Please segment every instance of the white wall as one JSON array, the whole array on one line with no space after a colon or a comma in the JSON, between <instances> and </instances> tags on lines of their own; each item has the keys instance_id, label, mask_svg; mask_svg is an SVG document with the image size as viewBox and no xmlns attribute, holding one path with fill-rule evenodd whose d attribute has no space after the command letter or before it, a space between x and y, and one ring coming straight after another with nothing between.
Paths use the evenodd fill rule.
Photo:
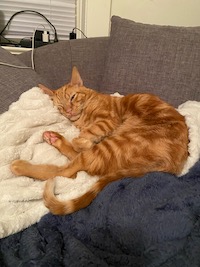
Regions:
<instances>
[{"instance_id":1,"label":"white wall","mask_svg":"<svg viewBox=\"0 0 200 267\"><path fill-rule=\"evenodd\" d=\"M85 34L88 37L104 36L108 36L110 31L110 27L111 7L111 0L77 0L77 27L81 29ZM81 38L81 34L77 32L79 38L80 36Z\"/></svg>"},{"instance_id":2,"label":"white wall","mask_svg":"<svg viewBox=\"0 0 200 267\"><path fill-rule=\"evenodd\" d=\"M112 10L111 15L117 15L134 20L134 21L154 24L165 25L188 26L200 26L200 0L112 0Z\"/></svg>"},{"instance_id":3,"label":"white wall","mask_svg":"<svg viewBox=\"0 0 200 267\"><path fill-rule=\"evenodd\" d=\"M78 6L81 3L84 12L81 14L82 18L81 24L79 20L76 26L81 28L85 33L88 37L103 36L108 36L110 29L110 19L112 15L116 15L133 20L139 22L154 24L165 25L190 26L200 26L200 0L77 0Z\"/></svg>"}]
</instances>

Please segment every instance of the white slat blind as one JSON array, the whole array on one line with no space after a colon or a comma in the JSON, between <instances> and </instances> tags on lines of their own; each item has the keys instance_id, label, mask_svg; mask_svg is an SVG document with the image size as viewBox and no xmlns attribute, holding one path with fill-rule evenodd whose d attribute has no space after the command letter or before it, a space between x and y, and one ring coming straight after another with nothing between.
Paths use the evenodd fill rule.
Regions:
<instances>
[{"instance_id":1,"label":"white slat blind","mask_svg":"<svg viewBox=\"0 0 200 267\"><path fill-rule=\"evenodd\" d=\"M64 40L69 39L69 34L75 26L76 6L76 0L0 0L0 31L2 30L12 15L16 12L24 10L31 10L39 12L43 15L55 26L59 40ZM36 28L40 30L44 30L43 26L45 26L45 29L50 32L50 39L54 41L54 33L53 28L49 25L47 21L38 15L31 13L20 13L15 16L8 27L3 34L6 38L11 39L20 39L24 38L31 37Z\"/></svg>"}]
</instances>

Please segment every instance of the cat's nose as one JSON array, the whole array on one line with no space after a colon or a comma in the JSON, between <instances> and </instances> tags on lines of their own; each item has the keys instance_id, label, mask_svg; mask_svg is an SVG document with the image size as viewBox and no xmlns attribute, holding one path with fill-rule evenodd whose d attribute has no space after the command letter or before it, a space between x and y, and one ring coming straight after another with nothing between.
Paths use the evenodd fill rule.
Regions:
<instances>
[{"instance_id":1,"label":"cat's nose","mask_svg":"<svg viewBox=\"0 0 200 267\"><path fill-rule=\"evenodd\" d=\"M68 107L70 108L66 108L66 112L69 113L70 113L72 112L72 108Z\"/></svg>"}]
</instances>

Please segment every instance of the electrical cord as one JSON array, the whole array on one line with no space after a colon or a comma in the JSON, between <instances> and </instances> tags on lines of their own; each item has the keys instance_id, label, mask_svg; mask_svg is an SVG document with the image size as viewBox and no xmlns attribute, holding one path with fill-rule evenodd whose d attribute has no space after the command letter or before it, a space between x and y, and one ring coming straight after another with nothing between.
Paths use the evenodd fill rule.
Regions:
<instances>
[{"instance_id":1,"label":"electrical cord","mask_svg":"<svg viewBox=\"0 0 200 267\"><path fill-rule=\"evenodd\" d=\"M16 43L11 41L2 35L5 30L9 25L14 17L19 14L24 13L33 13L38 15L45 19L51 26L53 28L54 32L54 42L58 42L57 32L55 26L42 14L36 11L32 10L24 10L17 12L12 15L2 30L1 29L0 36L6 40L10 43L16 45L18 44ZM38 28L41 24L37 26L33 33L32 38L32 44L31 59L31 63L32 67L20 66L15 65L2 62L0 62L0 65L4 65L5 66L17 68L24 69L28 69L33 68L31 69L35 70L34 57L35 39L35 35ZM44 29L46 28L44 27L46 26L42 25Z\"/></svg>"},{"instance_id":2,"label":"electrical cord","mask_svg":"<svg viewBox=\"0 0 200 267\"><path fill-rule=\"evenodd\" d=\"M13 14L7 23L1 31L0 34L0 36L11 43L13 41L8 40L7 38L2 35L5 30L9 25L13 18L17 15L23 13L35 13L41 16L53 27L54 31L54 42L58 42L57 33L55 28L53 24L42 14L36 11L32 10L23 10L18 12L17 12ZM38 28L41 24L37 26L33 33L32 38L32 42L31 59L31 63L32 67L20 66L15 65L2 62L0 62L0 65L4 65L6 66L18 68L23 69L31 69L35 70L34 58L35 40L35 35ZM71 33L75 35L74 31L77 30L79 30L86 39L87 37L83 31L76 27L74 27ZM42 25L44 28L45 30L45 27L46 26ZM70 50L71 48L71 43L70 45ZM72 62L72 59L71 60Z\"/></svg>"},{"instance_id":3,"label":"electrical cord","mask_svg":"<svg viewBox=\"0 0 200 267\"><path fill-rule=\"evenodd\" d=\"M45 31L45 26L43 25L38 25L35 29L34 33L33 31L32 41L32 45L31 58L32 69L35 70L34 57L35 42L35 36L36 32L39 27L39 26L43 26L43 27Z\"/></svg>"},{"instance_id":4,"label":"electrical cord","mask_svg":"<svg viewBox=\"0 0 200 267\"><path fill-rule=\"evenodd\" d=\"M31 10L21 10L23 11L19 11L13 14L8 21L2 30L1 29L0 36L1 36L6 39L9 40L3 36L3 33L5 30L9 25L14 17L19 14L24 13L32 13L36 14L40 16L44 19L50 24L54 31L54 42L58 42L57 32L55 27L44 15L37 11Z\"/></svg>"},{"instance_id":5,"label":"electrical cord","mask_svg":"<svg viewBox=\"0 0 200 267\"><path fill-rule=\"evenodd\" d=\"M76 27L74 27L72 31L72 34L76 34L73 32L76 30L80 31L85 38L87 38L87 37L84 33L83 31ZM75 39L77 38L72 38Z\"/></svg>"},{"instance_id":6,"label":"electrical cord","mask_svg":"<svg viewBox=\"0 0 200 267\"><path fill-rule=\"evenodd\" d=\"M0 35L0 37L1 37L5 40L7 41L4 43L1 41L0 43L1 45L5 45L10 44L8 45L12 44L10 45L16 45L14 46L19 45L19 43L12 40L10 40L4 36L2 35Z\"/></svg>"},{"instance_id":7,"label":"electrical cord","mask_svg":"<svg viewBox=\"0 0 200 267\"><path fill-rule=\"evenodd\" d=\"M32 67L22 66L15 65L2 62L0 62L0 65L5 65L5 66L17 68L22 69L32 69Z\"/></svg>"},{"instance_id":8,"label":"electrical cord","mask_svg":"<svg viewBox=\"0 0 200 267\"><path fill-rule=\"evenodd\" d=\"M6 66L18 68L22 69L26 69L26 68L35 70L34 56L35 42L35 36L37 29L38 31L39 26L43 26L43 27L45 31L45 26L41 24L37 26L34 31L32 37L32 43L31 58L31 67L21 66L19 66L15 65L2 62L0 62L0 65L4 65Z\"/></svg>"}]
</instances>

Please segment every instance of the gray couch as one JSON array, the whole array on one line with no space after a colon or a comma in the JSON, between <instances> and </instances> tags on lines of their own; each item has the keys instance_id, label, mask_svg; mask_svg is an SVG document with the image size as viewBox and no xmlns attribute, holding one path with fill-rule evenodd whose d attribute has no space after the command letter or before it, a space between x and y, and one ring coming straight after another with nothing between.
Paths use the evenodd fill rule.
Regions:
<instances>
[{"instance_id":1,"label":"gray couch","mask_svg":"<svg viewBox=\"0 0 200 267\"><path fill-rule=\"evenodd\" d=\"M68 216L54 216L50 214L44 216L40 222L17 234L8 237L0 241L1 254L0 255L0 266L134 266L143 267L168 266L196 267L200 265L200 161L187 174L179 178L169 174L157 173L152 173L138 179L127 178L109 185L88 208ZM70 80L72 66L77 66L86 86L107 93L118 92L122 94L144 92L150 92L156 94L176 107L187 100L193 100L200 101L200 27L180 27L149 25L139 23L113 16L111 23L111 30L110 37L94 38L67 41L63 41L35 49L34 53L35 71L31 69L19 69L0 65L0 92L1 98L0 113L6 111L11 103L17 100L21 93L40 83L45 84L52 88L57 88ZM0 48L0 61L21 66L31 66L31 54L28 52L15 56Z\"/></svg>"}]
</instances>

